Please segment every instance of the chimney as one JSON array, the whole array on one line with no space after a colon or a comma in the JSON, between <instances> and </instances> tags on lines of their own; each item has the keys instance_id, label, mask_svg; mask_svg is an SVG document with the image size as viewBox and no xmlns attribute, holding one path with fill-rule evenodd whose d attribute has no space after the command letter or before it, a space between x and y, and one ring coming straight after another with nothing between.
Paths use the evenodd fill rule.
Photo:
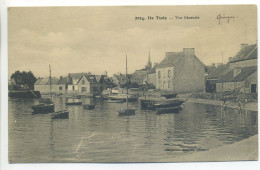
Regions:
<instances>
[{"instance_id":1,"label":"chimney","mask_svg":"<svg viewBox=\"0 0 260 170\"><path fill-rule=\"evenodd\" d=\"M241 44L240 43L241 49L242 49L248 46L248 44L243 44L245 43Z\"/></svg>"},{"instance_id":2,"label":"chimney","mask_svg":"<svg viewBox=\"0 0 260 170\"><path fill-rule=\"evenodd\" d=\"M183 48L183 52L184 56L188 56L195 55L195 49L193 48Z\"/></svg>"}]
</instances>

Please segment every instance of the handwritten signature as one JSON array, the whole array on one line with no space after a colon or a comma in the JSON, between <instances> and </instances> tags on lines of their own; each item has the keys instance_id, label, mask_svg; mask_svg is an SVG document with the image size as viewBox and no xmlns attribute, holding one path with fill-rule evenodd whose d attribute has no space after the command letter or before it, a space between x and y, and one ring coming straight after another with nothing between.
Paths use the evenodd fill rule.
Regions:
<instances>
[{"instance_id":1,"label":"handwritten signature","mask_svg":"<svg viewBox=\"0 0 260 170\"><path fill-rule=\"evenodd\" d=\"M238 17L236 16L237 17L233 16L226 16L223 14L224 15L219 14L218 16L217 14L217 19L219 22L219 24L221 24L221 20L226 19L227 21L228 24L230 20L230 19L234 19Z\"/></svg>"}]
</instances>

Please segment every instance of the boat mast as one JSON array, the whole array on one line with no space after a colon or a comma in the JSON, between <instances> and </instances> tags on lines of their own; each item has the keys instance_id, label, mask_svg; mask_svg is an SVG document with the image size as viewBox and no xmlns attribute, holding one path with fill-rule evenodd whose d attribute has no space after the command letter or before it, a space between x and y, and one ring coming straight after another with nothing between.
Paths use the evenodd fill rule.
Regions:
<instances>
[{"instance_id":1,"label":"boat mast","mask_svg":"<svg viewBox=\"0 0 260 170\"><path fill-rule=\"evenodd\" d=\"M126 78L127 82L126 86L127 90L127 99L126 97L127 109L128 107L128 83L129 83L127 75L127 52L126 55Z\"/></svg>"},{"instance_id":2,"label":"boat mast","mask_svg":"<svg viewBox=\"0 0 260 170\"><path fill-rule=\"evenodd\" d=\"M52 100L52 89L51 76L51 65L49 63L49 67L50 77L50 88L51 98Z\"/></svg>"}]
</instances>

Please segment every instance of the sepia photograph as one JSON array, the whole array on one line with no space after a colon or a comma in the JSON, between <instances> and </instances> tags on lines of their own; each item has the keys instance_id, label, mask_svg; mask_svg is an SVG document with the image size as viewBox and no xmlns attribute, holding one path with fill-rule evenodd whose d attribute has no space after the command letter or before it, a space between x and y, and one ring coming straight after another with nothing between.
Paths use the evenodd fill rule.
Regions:
<instances>
[{"instance_id":1,"label":"sepia photograph","mask_svg":"<svg viewBox=\"0 0 260 170\"><path fill-rule=\"evenodd\" d=\"M258 79L257 68L258 62L257 5L168 5L166 6L104 6L52 7L8 7L8 158L9 164L30 163L162 163L185 162L252 161L258 160Z\"/></svg>"}]
</instances>

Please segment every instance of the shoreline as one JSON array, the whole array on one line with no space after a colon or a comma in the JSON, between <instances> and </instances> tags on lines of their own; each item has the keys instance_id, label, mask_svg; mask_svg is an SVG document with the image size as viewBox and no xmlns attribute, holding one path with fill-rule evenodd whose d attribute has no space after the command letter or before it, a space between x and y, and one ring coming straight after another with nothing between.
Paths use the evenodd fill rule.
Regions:
<instances>
[{"instance_id":1,"label":"shoreline","mask_svg":"<svg viewBox=\"0 0 260 170\"><path fill-rule=\"evenodd\" d=\"M258 159L258 134L255 135L250 137L234 143L232 144L223 145L207 151L202 151L185 155L173 157L174 158L163 160L160 161L163 162L210 162L231 161L257 161Z\"/></svg>"},{"instance_id":2,"label":"shoreline","mask_svg":"<svg viewBox=\"0 0 260 170\"><path fill-rule=\"evenodd\" d=\"M237 104L236 103L227 101L225 105L225 107L237 109L239 109L251 111L256 111L257 113L258 109L258 103L246 103L244 107L243 104L241 107L237 106ZM187 102L195 103L206 104L210 105L221 106L223 105L223 101L213 100L204 99L194 98L188 98L188 101Z\"/></svg>"}]
</instances>

